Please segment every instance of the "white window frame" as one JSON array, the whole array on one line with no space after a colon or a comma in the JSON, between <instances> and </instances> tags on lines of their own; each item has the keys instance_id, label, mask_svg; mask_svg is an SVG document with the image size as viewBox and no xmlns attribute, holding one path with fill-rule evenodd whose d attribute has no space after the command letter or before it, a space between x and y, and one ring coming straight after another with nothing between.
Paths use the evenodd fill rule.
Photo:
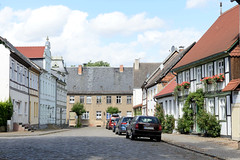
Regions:
<instances>
[{"instance_id":1,"label":"white window frame","mask_svg":"<svg viewBox=\"0 0 240 160\"><path fill-rule=\"evenodd\" d=\"M28 106L27 108L27 102L25 102L24 110L24 114L27 115L27 110Z\"/></svg>"},{"instance_id":2,"label":"white window frame","mask_svg":"<svg viewBox=\"0 0 240 160\"><path fill-rule=\"evenodd\" d=\"M182 73L179 73L178 76L178 82L180 85L183 81L183 78Z\"/></svg>"},{"instance_id":3,"label":"white window frame","mask_svg":"<svg viewBox=\"0 0 240 160\"><path fill-rule=\"evenodd\" d=\"M219 99L219 120L226 120L226 98L224 97L220 98Z\"/></svg>"},{"instance_id":4,"label":"white window frame","mask_svg":"<svg viewBox=\"0 0 240 160\"><path fill-rule=\"evenodd\" d=\"M117 104L121 104L122 103L122 99L121 96L116 96L116 102Z\"/></svg>"},{"instance_id":5,"label":"white window frame","mask_svg":"<svg viewBox=\"0 0 240 160\"><path fill-rule=\"evenodd\" d=\"M102 99L101 101L102 97L101 96L97 96L96 98L96 102L97 104L101 104L102 102L101 103Z\"/></svg>"},{"instance_id":6,"label":"white window frame","mask_svg":"<svg viewBox=\"0 0 240 160\"><path fill-rule=\"evenodd\" d=\"M83 104L84 104L84 96L80 96L80 103Z\"/></svg>"},{"instance_id":7,"label":"white window frame","mask_svg":"<svg viewBox=\"0 0 240 160\"><path fill-rule=\"evenodd\" d=\"M210 76L208 77L213 76L213 63L210 63L206 66L208 66L208 69L207 74L208 72L207 76Z\"/></svg>"},{"instance_id":8,"label":"white window frame","mask_svg":"<svg viewBox=\"0 0 240 160\"><path fill-rule=\"evenodd\" d=\"M132 104L132 96L127 96L127 104Z\"/></svg>"},{"instance_id":9,"label":"white window frame","mask_svg":"<svg viewBox=\"0 0 240 160\"><path fill-rule=\"evenodd\" d=\"M18 114L21 115L22 114L21 101L17 101L16 104L18 110Z\"/></svg>"},{"instance_id":10,"label":"white window frame","mask_svg":"<svg viewBox=\"0 0 240 160\"><path fill-rule=\"evenodd\" d=\"M214 115L214 106L215 102L214 104L214 98L210 98L212 99L208 99L208 112L212 115Z\"/></svg>"},{"instance_id":11,"label":"white window frame","mask_svg":"<svg viewBox=\"0 0 240 160\"><path fill-rule=\"evenodd\" d=\"M111 96L106 96L106 102L107 104L111 104L112 103L112 99Z\"/></svg>"},{"instance_id":12,"label":"white window frame","mask_svg":"<svg viewBox=\"0 0 240 160\"><path fill-rule=\"evenodd\" d=\"M221 61L220 59L217 63L217 72L218 70L217 74L224 73L224 63L223 58Z\"/></svg>"},{"instance_id":13,"label":"white window frame","mask_svg":"<svg viewBox=\"0 0 240 160\"><path fill-rule=\"evenodd\" d=\"M89 119L89 111L85 111L87 112L83 113L81 118L84 119Z\"/></svg>"},{"instance_id":14,"label":"white window frame","mask_svg":"<svg viewBox=\"0 0 240 160\"><path fill-rule=\"evenodd\" d=\"M202 77L201 75L202 73L201 74L202 68L200 67L202 66L196 68L196 79L197 83L199 83Z\"/></svg>"},{"instance_id":15,"label":"white window frame","mask_svg":"<svg viewBox=\"0 0 240 160\"><path fill-rule=\"evenodd\" d=\"M70 96L69 99L69 103L75 103L75 97L74 96Z\"/></svg>"},{"instance_id":16,"label":"white window frame","mask_svg":"<svg viewBox=\"0 0 240 160\"><path fill-rule=\"evenodd\" d=\"M86 98L86 102L87 104L91 104L92 102L92 97L91 96L87 96Z\"/></svg>"},{"instance_id":17,"label":"white window frame","mask_svg":"<svg viewBox=\"0 0 240 160\"><path fill-rule=\"evenodd\" d=\"M132 111L127 111L126 116L128 117L132 117Z\"/></svg>"},{"instance_id":18,"label":"white window frame","mask_svg":"<svg viewBox=\"0 0 240 160\"><path fill-rule=\"evenodd\" d=\"M96 111L96 119L102 119L102 116L101 111Z\"/></svg>"},{"instance_id":19,"label":"white window frame","mask_svg":"<svg viewBox=\"0 0 240 160\"><path fill-rule=\"evenodd\" d=\"M185 75L185 81L190 82L190 73L188 69L185 73L186 77Z\"/></svg>"},{"instance_id":20,"label":"white window frame","mask_svg":"<svg viewBox=\"0 0 240 160\"><path fill-rule=\"evenodd\" d=\"M11 76L12 80L15 80L15 63L12 59L11 64L11 73L12 75Z\"/></svg>"}]
</instances>

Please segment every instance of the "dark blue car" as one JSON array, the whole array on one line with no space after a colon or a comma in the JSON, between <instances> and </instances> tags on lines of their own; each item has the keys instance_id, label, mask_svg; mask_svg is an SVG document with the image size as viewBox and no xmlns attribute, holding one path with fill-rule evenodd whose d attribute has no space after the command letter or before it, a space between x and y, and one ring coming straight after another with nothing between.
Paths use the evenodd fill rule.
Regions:
<instances>
[{"instance_id":1,"label":"dark blue car","mask_svg":"<svg viewBox=\"0 0 240 160\"><path fill-rule=\"evenodd\" d=\"M117 122L115 133L119 135L123 134L121 133L126 133L126 129L128 125L128 122L132 120L134 118L132 117L121 117L118 123Z\"/></svg>"}]
</instances>

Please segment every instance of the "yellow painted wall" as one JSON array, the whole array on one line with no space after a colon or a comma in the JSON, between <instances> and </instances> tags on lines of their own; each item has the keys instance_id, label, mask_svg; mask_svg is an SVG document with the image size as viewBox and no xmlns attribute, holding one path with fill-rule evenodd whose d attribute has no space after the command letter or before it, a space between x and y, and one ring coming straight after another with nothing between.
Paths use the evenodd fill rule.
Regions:
<instances>
[{"instance_id":1,"label":"yellow painted wall","mask_svg":"<svg viewBox=\"0 0 240 160\"><path fill-rule=\"evenodd\" d=\"M232 104L232 139L235 140L240 141L240 104L238 103L236 104Z\"/></svg>"}]
</instances>

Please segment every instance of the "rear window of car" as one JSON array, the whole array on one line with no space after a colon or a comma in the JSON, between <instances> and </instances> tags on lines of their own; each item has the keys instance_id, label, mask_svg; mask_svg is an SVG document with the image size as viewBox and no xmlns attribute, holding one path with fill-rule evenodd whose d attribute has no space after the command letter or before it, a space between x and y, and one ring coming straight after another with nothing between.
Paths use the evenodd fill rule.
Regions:
<instances>
[{"instance_id":1,"label":"rear window of car","mask_svg":"<svg viewBox=\"0 0 240 160\"><path fill-rule=\"evenodd\" d=\"M122 122L127 122L132 120L134 118L130 117L125 117L127 118L124 118Z\"/></svg>"},{"instance_id":2,"label":"rear window of car","mask_svg":"<svg viewBox=\"0 0 240 160\"><path fill-rule=\"evenodd\" d=\"M158 123L158 119L154 117L139 117L139 120L137 121L144 123Z\"/></svg>"}]
</instances>

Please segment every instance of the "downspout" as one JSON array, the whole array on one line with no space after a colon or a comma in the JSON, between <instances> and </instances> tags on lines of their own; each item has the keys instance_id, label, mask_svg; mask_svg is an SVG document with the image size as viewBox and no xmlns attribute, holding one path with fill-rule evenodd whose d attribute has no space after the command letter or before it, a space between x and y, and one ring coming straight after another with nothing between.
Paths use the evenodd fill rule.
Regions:
<instances>
[{"instance_id":1,"label":"downspout","mask_svg":"<svg viewBox=\"0 0 240 160\"><path fill-rule=\"evenodd\" d=\"M57 83L58 79L59 78L56 78L55 89L55 125L57 125L57 85L58 81Z\"/></svg>"},{"instance_id":2,"label":"downspout","mask_svg":"<svg viewBox=\"0 0 240 160\"><path fill-rule=\"evenodd\" d=\"M31 105L30 107L30 91L29 78L29 72L30 72L28 67L28 80L27 78L28 82L27 81L28 85L27 83L28 90L28 94L29 98L28 105L28 122L30 126L30 115L31 117L30 109ZM26 83L26 82L25 81L25 83Z\"/></svg>"},{"instance_id":3,"label":"downspout","mask_svg":"<svg viewBox=\"0 0 240 160\"><path fill-rule=\"evenodd\" d=\"M40 102L41 96L40 92L41 94L40 88L41 90L40 85L40 81L41 83L40 78L41 74L42 75L41 71L39 74L38 81L38 98L39 96L38 103L38 123L39 129L41 124L40 122L40 118L41 112L40 113L41 110L40 108L41 106Z\"/></svg>"},{"instance_id":4,"label":"downspout","mask_svg":"<svg viewBox=\"0 0 240 160\"><path fill-rule=\"evenodd\" d=\"M146 108L145 106L146 110L146 116L148 116L148 93L147 95L148 91L147 93L147 88L145 88L146 94Z\"/></svg>"}]
</instances>

